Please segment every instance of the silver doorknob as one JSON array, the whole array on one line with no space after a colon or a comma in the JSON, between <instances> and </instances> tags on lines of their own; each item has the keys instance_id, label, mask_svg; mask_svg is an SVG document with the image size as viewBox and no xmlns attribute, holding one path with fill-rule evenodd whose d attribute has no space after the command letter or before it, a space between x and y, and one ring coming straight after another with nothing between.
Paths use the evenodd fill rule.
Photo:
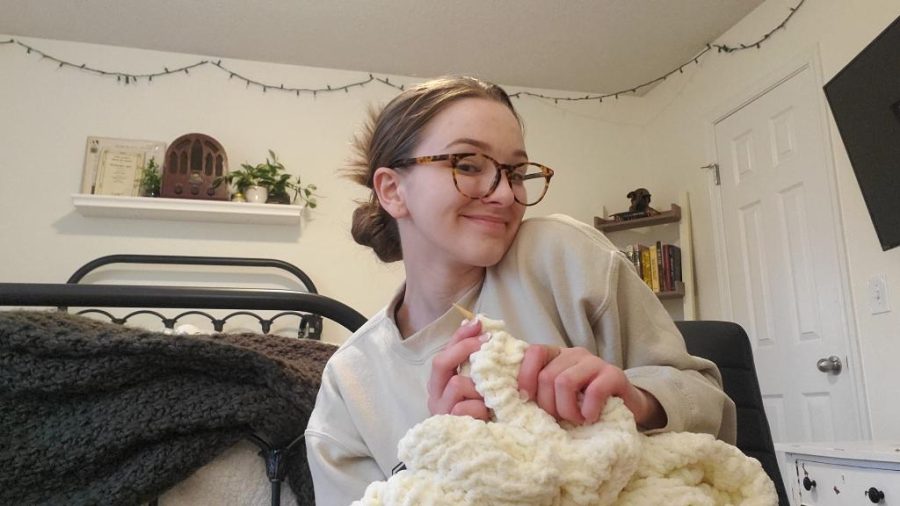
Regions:
<instances>
[{"instance_id":1,"label":"silver doorknob","mask_svg":"<svg viewBox=\"0 0 900 506\"><path fill-rule=\"evenodd\" d=\"M842 360L837 356L833 355L826 358L822 358L817 361L817 367L821 372L837 374L841 373L842 367Z\"/></svg>"}]
</instances>

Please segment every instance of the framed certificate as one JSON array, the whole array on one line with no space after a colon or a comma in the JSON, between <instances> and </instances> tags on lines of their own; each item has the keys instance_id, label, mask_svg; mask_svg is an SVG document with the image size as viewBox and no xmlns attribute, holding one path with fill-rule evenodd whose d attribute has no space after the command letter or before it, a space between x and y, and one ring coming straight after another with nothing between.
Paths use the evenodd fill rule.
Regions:
<instances>
[{"instance_id":1,"label":"framed certificate","mask_svg":"<svg viewBox=\"0 0 900 506\"><path fill-rule=\"evenodd\" d=\"M80 193L129 196L139 196L141 172L151 158L155 158L158 164L162 165L166 144L160 141L121 139L98 137L87 137L81 189Z\"/></svg>"},{"instance_id":2,"label":"framed certificate","mask_svg":"<svg viewBox=\"0 0 900 506\"><path fill-rule=\"evenodd\" d=\"M120 151L108 149L100 151L100 160L94 187L95 194L122 196L138 196L141 172L145 163L144 154L138 152Z\"/></svg>"}]
</instances>

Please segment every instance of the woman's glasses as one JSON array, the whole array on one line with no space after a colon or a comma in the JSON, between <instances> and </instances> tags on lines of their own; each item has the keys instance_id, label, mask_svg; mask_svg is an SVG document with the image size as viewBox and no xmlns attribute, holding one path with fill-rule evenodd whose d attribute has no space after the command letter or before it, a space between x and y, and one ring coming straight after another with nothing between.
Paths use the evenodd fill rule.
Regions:
<instances>
[{"instance_id":1,"label":"woman's glasses","mask_svg":"<svg viewBox=\"0 0 900 506\"><path fill-rule=\"evenodd\" d=\"M463 195L472 199L484 198L492 194L497 188L501 180L501 171L506 173L508 182L516 202L526 206L532 206L541 201L546 193L554 171L548 167L537 163L525 162L514 164L504 164L484 154L472 153L457 153L426 156L404 159L393 163L392 167L398 168L440 161L449 161L456 189Z\"/></svg>"}]
</instances>

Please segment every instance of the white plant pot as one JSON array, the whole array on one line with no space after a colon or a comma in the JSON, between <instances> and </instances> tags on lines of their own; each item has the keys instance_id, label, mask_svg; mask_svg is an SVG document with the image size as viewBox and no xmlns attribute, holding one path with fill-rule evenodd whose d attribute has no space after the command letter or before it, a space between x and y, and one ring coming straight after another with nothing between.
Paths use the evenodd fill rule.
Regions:
<instances>
[{"instance_id":1,"label":"white plant pot","mask_svg":"<svg viewBox=\"0 0 900 506\"><path fill-rule=\"evenodd\" d=\"M265 187L259 186L248 186L244 192L245 197L247 202L252 203L266 203L268 196L268 191Z\"/></svg>"}]
</instances>

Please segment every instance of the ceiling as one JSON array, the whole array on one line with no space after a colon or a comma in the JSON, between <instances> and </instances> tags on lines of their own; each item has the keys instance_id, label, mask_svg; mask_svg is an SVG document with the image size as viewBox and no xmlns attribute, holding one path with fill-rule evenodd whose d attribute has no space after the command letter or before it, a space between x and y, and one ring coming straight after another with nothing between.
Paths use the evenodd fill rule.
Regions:
<instances>
[{"instance_id":1,"label":"ceiling","mask_svg":"<svg viewBox=\"0 0 900 506\"><path fill-rule=\"evenodd\" d=\"M616 92L649 81L685 62L764 1L760 0L256 0L79 0L0 0L0 33L230 58L423 77L452 73L469 74L506 85L598 93Z\"/></svg>"}]
</instances>

